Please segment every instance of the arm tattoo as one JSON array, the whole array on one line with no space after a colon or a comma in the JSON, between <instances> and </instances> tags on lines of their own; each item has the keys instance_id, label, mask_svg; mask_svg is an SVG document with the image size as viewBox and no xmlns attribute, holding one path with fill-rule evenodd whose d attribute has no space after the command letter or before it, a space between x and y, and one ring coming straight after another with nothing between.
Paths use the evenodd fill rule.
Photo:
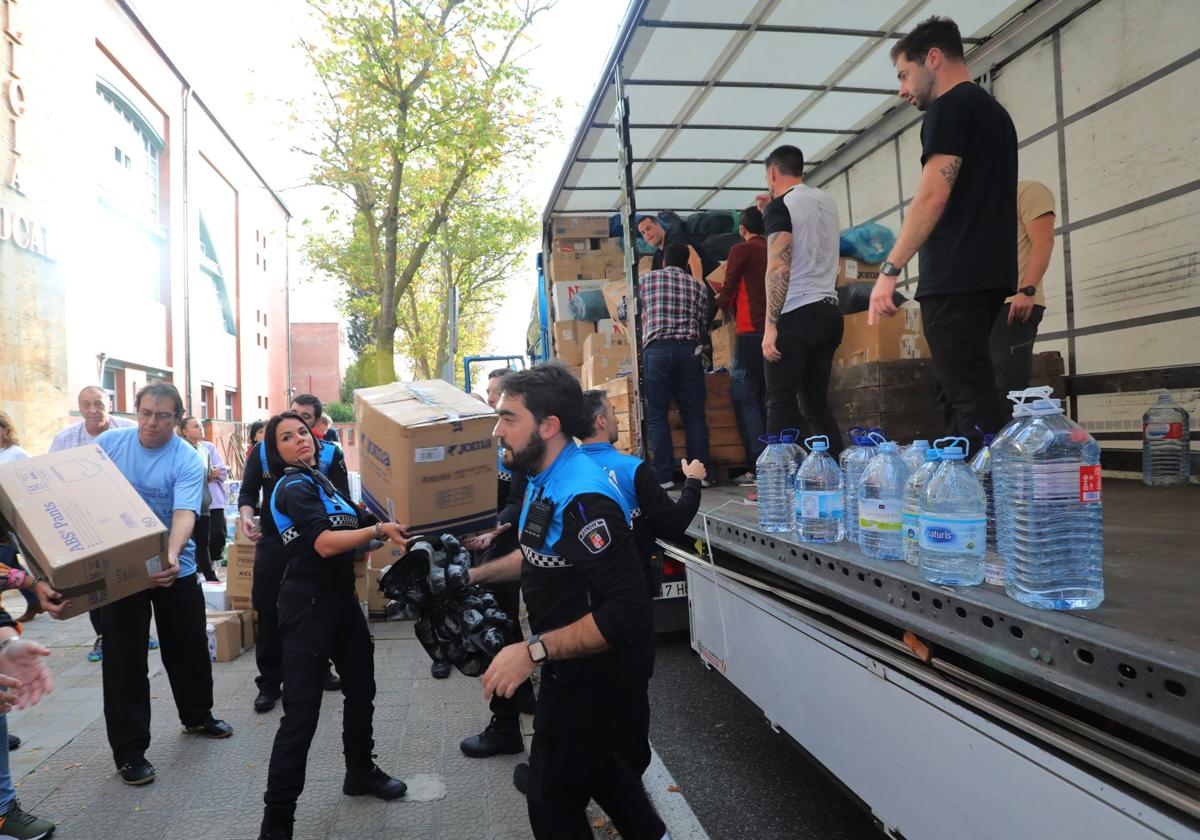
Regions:
<instances>
[{"instance_id":1,"label":"arm tattoo","mask_svg":"<svg viewBox=\"0 0 1200 840\"><path fill-rule=\"evenodd\" d=\"M773 323L778 321L788 293L793 246L791 233L778 232L768 235L768 264L765 279L767 299L766 314L769 321Z\"/></svg>"},{"instance_id":2,"label":"arm tattoo","mask_svg":"<svg viewBox=\"0 0 1200 840\"><path fill-rule=\"evenodd\" d=\"M940 173L947 182L951 191L954 186L961 168L962 161L962 157L953 157L952 160L940 169Z\"/></svg>"}]
</instances>

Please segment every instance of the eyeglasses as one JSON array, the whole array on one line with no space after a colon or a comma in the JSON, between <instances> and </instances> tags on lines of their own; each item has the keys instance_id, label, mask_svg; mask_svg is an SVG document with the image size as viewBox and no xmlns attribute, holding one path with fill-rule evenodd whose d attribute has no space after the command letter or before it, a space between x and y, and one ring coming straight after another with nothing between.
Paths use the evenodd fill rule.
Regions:
<instances>
[{"instance_id":1,"label":"eyeglasses","mask_svg":"<svg viewBox=\"0 0 1200 840\"><path fill-rule=\"evenodd\" d=\"M177 415L172 412L153 412L146 409L142 409L137 411L138 417L142 420L147 421L154 420L158 422L166 422L174 419Z\"/></svg>"}]
</instances>

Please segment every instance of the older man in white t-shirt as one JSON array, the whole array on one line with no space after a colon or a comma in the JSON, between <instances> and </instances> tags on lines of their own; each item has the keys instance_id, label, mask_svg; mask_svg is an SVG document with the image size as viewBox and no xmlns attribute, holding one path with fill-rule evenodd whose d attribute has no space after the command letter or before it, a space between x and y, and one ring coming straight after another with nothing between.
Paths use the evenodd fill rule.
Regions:
<instances>
[{"instance_id":1,"label":"older man in white t-shirt","mask_svg":"<svg viewBox=\"0 0 1200 840\"><path fill-rule=\"evenodd\" d=\"M53 440L49 448L50 452L86 445L94 442L99 435L112 428L132 427L137 424L133 421L110 415L110 397L100 386L88 385L80 391L77 399L79 411L83 420L60 431Z\"/></svg>"}]
</instances>

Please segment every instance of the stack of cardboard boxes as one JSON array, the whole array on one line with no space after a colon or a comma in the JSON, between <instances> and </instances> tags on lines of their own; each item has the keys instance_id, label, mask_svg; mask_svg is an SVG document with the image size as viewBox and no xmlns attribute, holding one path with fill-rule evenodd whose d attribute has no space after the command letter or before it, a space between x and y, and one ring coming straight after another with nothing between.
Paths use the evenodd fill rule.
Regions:
<instances>
[{"instance_id":1,"label":"stack of cardboard boxes","mask_svg":"<svg viewBox=\"0 0 1200 840\"><path fill-rule=\"evenodd\" d=\"M612 318L612 297L625 282L624 243L622 237L610 237L608 218L601 216L561 216L552 218L552 244L547 269L550 280L554 325L554 355L571 369L582 383L587 357L585 342L592 334L611 335L619 330Z\"/></svg>"},{"instance_id":2,"label":"stack of cardboard boxes","mask_svg":"<svg viewBox=\"0 0 1200 840\"><path fill-rule=\"evenodd\" d=\"M606 382L631 373L633 363L631 349L624 335L612 333L595 333L586 337L583 346L583 361L580 382L584 389L598 388Z\"/></svg>"},{"instance_id":3,"label":"stack of cardboard boxes","mask_svg":"<svg viewBox=\"0 0 1200 840\"><path fill-rule=\"evenodd\" d=\"M226 578L224 584L224 609L214 609L211 601L207 613L210 655L213 661L230 661L255 644L257 616L252 607L251 594L253 585L255 544L244 535L239 523L233 543L226 550ZM234 639L241 640L235 645Z\"/></svg>"}]
</instances>

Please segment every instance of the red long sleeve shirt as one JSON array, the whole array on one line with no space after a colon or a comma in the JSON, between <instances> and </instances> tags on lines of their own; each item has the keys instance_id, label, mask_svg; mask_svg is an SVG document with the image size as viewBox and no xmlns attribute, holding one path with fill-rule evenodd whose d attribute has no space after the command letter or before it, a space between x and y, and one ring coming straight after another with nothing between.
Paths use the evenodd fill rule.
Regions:
<instances>
[{"instance_id":1,"label":"red long sleeve shirt","mask_svg":"<svg viewBox=\"0 0 1200 840\"><path fill-rule=\"evenodd\" d=\"M765 309L766 305L765 274L767 259L767 243L765 237L757 235L736 245L730 251L726 265L725 279L717 298L719 308L736 311L736 333L762 333L765 329Z\"/></svg>"}]
</instances>

